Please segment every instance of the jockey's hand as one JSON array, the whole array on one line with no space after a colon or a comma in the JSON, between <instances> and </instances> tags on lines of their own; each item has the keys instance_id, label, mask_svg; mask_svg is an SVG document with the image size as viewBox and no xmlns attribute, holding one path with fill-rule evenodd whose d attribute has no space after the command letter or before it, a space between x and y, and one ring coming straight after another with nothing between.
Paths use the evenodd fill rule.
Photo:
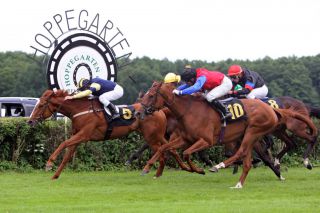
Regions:
<instances>
[{"instance_id":1,"label":"jockey's hand","mask_svg":"<svg viewBox=\"0 0 320 213\"><path fill-rule=\"evenodd\" d=\"M176 89L175 88L172 92L172 93L177 95L181 95L181 91Z\"/></svg>"},{"instance_id":2,"label":"jockey's hand","mask_svg":"<svg viewBox=\"0 0 320 213\"><path fill-rule=\"evenodd\" d=\"M233 95L235 93L233 92L235 91L232 90L228 91L229 96L230 95Z\"/></svg>"},{"instance_id":3,"label":"jockey's hand","mask_svg":"<svg viewBox=\"0 0 320 213\"><path fill-rule=\"evenodd\" d=\"M73 99L73 96L66 96L64 100L69 100Z\"/></svg>"}]
</instances>

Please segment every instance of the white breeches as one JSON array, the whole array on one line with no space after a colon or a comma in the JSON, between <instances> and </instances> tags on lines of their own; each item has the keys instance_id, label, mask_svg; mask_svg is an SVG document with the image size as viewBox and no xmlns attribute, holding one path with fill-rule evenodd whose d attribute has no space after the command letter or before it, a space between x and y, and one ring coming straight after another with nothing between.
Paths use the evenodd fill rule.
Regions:
<instances>
[{"instance_id":1,"label":"white breeches","mask_svg":"<svg viewBox=\"0 0 320 213\"><path fill-rule=\"evenodd\" d=\"M108 106L110 103L110 101L116 100L122 97L123 95L123 89L120 85L116 85L113 91L111 91L104 93L103 94L99 96L99 101L103 104L105 105L103 106Z\"/></svg>"},{"instance_id":2,"label":"white breeches","mask_svg":"<svg viewBox=\"0 0 320 213\"><path fill-rule=\"evenodd\" d=\"M251 91L246 97L246 98L251 99L261 99L266 97L268 93L268 89L266 85L261 86L263 87L256 88Z\"/></svg>"},{"instance_id":3,"label":"white breeches","mask_svg":"<svg viewBox=\"0 0 320 213\"><path fill-rule=\"evenodd\" d=\"M215 99L219 98L225 95L231 90L233 85L232 86L232 81L226 76L224 76L224 77L221 84L218 86L214 88L205 95L205 99L206 98L208 102L210 102Z\"/></svg>"}]
</instances>

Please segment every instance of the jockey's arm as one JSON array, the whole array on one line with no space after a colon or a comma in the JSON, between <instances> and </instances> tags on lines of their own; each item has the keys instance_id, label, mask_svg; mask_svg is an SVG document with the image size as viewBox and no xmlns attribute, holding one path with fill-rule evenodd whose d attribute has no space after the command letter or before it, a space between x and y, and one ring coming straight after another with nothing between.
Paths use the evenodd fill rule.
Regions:
<instances>
[{"instance_id":1,"label":"jockey's arm","mask_svg":"<svg viewBox=\"0 0 320 213\"><path fill-rule=\"evenodd\" d=\"M248 80L245 84L245 87L243 89L239 90L236 91L235 89L233 92L233 94L238 95L245 95L251 92L254 88L254 83L249 81Z\"/></svg>"},{"instance_id":2,"label":"jockey's arm","mask_svg":"<svg viewBox=\"0 0 320 213\"><path fill-rule=\"evenodd\" d=\"M92 94L92 91L88 89L84 91L82 91L71 97L74 99L76 99L86 97Z\"/></svg>"},{"instance_id":3,"label":"jockey's arm","mask_svg":"<svg viewBox=\"0 0 320 213\"><path fill-rule=\"evenodd\" d=\"M176 89L181 90L182 90L188 87L188 85L187 84L183 84L181 85Z\"/></svg>"},{"instance_id":4,"label":"jockey's arm","mask_svg":"<svg viewBox=\"0 0 320 213\"><path fill-rule=\"evenodd\" d=\"M189 94L189 95L199 91L203 88L202 87L206 81L207 80L205 76L200 76L193 85L185 89L181 90L181 94L184 95Z\"/></svg>"},{"instance_id":5,"label":"jockey's arm","mask_svg":"<svg viewBox=\"0 0 320 213\"><path fill-rule=\"evenodd\" d=\"M92 83L90 86L90 88L79 93L73 96L73 99L81 98L86 97L92 94L92 93L101 89L101 85L96 83Z\"/></svg>"}]
</instances>

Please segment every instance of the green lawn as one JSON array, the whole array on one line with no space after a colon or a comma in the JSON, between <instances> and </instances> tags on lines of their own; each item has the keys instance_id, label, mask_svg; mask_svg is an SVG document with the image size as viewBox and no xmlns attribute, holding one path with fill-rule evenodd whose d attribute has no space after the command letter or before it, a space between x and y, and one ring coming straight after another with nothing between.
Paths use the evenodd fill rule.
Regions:
<instances>
[{"instance_id":1,"label":"green lawn","mask_svg":"<svg viewBox=\"0 0 320 213\"><path fill-rule=\"evenodd\" d=\"M52 173L39 172L27 173L0 173L0 212L105 212L179 212L183 213L188 212L192 213L197 212L253 212L257 213L264 212L304 212L320 212L320 168L315 168L311 171L304 168L289 168L288 172L282 173L286 180L282 182L278 181L271 171L263 166L251 170L243 189L238 190L228 188L235 185L238 180L240 174L232 175L230 169L222 170L215 174L207 172L204 176L181 171L165 170L164 176L156 180L152 179L152 174L145 176L140 176L140 171L120 172L84 172L80 173L68 172L63 172L59 180L54 181L50 180Z\"/></svg>"}]
</instances>

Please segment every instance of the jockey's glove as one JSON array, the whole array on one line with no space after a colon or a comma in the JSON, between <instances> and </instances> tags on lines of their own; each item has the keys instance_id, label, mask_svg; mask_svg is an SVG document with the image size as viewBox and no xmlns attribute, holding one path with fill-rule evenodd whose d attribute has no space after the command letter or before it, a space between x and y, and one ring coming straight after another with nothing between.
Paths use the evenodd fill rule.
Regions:
<instances>
[{"instance_id":1,"label":"jockey's glove","mask_svg":"<svg viewBox=\"0 0 320 213\"><path fill-rule=\"evenodd\" d=\"M174 89L172 92L173 94L180 95L182 94L182 91L180 90Z\"/></svg>"}]
</instances>

